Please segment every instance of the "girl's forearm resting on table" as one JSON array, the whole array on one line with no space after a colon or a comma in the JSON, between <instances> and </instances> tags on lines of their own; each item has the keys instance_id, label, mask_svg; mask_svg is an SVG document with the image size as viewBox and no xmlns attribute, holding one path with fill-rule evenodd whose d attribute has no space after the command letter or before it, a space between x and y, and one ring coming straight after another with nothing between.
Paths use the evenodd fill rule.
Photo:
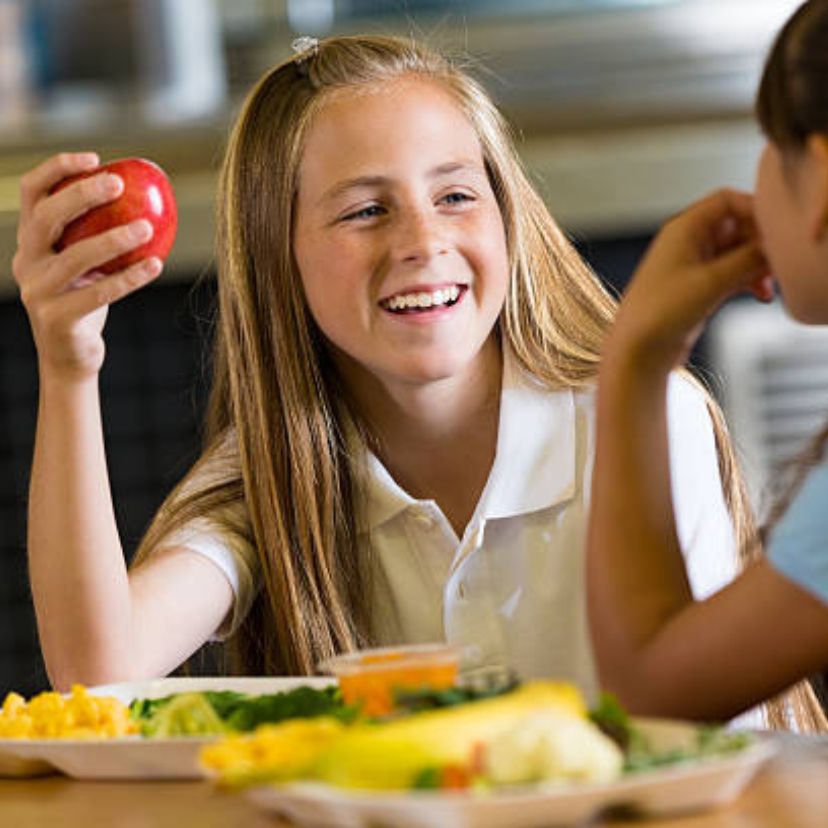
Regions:
<instances>
[{"instance_id":1,"label":"girl's forearm resting on table","mask_svg":"<svg viewBox=\"0 0 828 828\"><path fill-rule=\"evenodd\" d=\"M588 595L592 628L602 684L636 712L712 719L729 717L824 665L828 644L828 609L763 563L706 602L693 602L675 526L671 492L666 407L667 367L651 370L623 352L608 355L601 372L598 412L598 430L588 560Z\"/></svg>"}]
</instances>

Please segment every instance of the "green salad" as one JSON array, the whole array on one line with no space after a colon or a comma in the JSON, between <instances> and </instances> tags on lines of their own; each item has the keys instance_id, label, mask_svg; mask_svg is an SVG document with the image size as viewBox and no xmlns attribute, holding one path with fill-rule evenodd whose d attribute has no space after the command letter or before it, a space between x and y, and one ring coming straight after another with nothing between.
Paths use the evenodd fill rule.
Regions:
<instances>
[{"instance_id":1,"label":"green salad","mask_svg":"<svg viewBox=\"0 0 828 828\"><path fill-rule=\"evenodd\" d=\"M495 790L514 786L611 783L623 777L735 753L747 747L754 738L749 734L730 732L724 728L664 720L633 720L612 696L607 695L590 711L577 689L567 683L540 680L505 686L408 691L397 695L395 713L381 718L369 718L345 709L335 690L329 690L330 711L311 718L300 714L291 721L266 725L249 734L231 734L202 749L201 765L228 787L272 782L312 781L343 788L378 790Z\"/></svg>"},{"instance_id":2,"label":"green salad","mask_svg":"<svg viewBox=\"0 0 828 828\"><path fill-rule=\"evenodd\" d=\"M635 726L629 715L612 695L606 693L601 696L598 706L590 711L590 719L607 735L615 741L624 752L623 773L629 774L653 769L686 761L737 752L751 744L753 737L747 732L729 731L719 725L700 725L695 729L694 738L691 743L665 750L654 747Z\"/></svg>"},{"instance_id":3,"label":"green salad","mask_svg":"<svg viewBox=\"0 0 828 828\"><path fill-rule=\"evenodd\" d=\"M130 716L138 723L142 736L149 738L224 736L254 732L260 725L274 725L292 720L331 719L344 725L372 721L361 716L358 708L344 703L338 686L319 688L304 687L272 694L250 695L233 691L211 691L180 693L160 698L134 700L130 706ZM690 738L663 750L643 734L613 696L604 693L598 705L589 712L589 720L620 749L623 759L621 774L632 774L682 762L739 751L752 742L750 734L730 731L718 726L699 726L689 731ZM421 690L402 692L397 695L395 713L382 721L400 720L510 695L521 685L515 681L495 687L457 687L444 690Z\"/></svg>"},{"instance_id":4,"label":"green salad","mask_svg":"<svg viewBox=\"0 0 828 828\"><path fill-rule=\"evenodd\" d=\"M333 686L321 689L302 687L279 693L254 696L232 691L211 691L182 693L154 699L136 699L130 706L130 716L139 724L142 735L151 738L219 735L236 732L248 732L265 723L275 723L298 718L308 719L322 716L331 717L347 723L357 716L357 709L344 705L338 688Z\"/></svg>"}]
</instances>

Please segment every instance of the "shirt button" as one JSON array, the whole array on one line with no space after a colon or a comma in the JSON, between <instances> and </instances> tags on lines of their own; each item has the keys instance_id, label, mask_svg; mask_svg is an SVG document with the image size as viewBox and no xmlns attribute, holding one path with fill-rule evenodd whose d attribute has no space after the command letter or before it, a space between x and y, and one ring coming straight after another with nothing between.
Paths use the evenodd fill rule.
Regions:
<instances>
[{"instance_id":1,"label":"shirt button","mask_svg":"<svg viewBox=\"0 0 828 828\"><path fill-rule=\"evenodd\" d=\"M415 512L414 518L415 522L424 529L432 529L435 523L434 519L428 512L422 511Z\"/></svg>"}]
</instances>

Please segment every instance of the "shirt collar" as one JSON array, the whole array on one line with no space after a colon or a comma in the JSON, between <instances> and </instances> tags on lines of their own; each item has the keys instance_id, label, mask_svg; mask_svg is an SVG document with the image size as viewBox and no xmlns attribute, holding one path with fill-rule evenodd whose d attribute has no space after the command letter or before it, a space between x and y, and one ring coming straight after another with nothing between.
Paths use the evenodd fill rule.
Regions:
<instances>
[{"instance_id":1,"label":"shirt collar","mask_svg":"<svg viewBox=\"0 0 828 828\"><path fill-rule=\"evenodd\" d=\"M477 518L490 519L509 517L541 510L571 498L575 490L576 464L576 432L574 396L571 390L550 390L521 367L505 342L502 350L504 360L496 456L476 514ZM374 453L363 447L363 491L365 498L361 529L371 531L400 512L421 502L412 497L399 486Z\"/></svg>"},{"instance_id":2,"label":"shirt collar","mask_svg":"<svg viewBox=\"0 0 828 828\"><path fill-rule=\"evenodd\" d=\"M575 401L571 390L551 390L522 368L508 347L504 345L504 366L497 448L493 466L481 499L481 515L486 518L501 518L538 511L571 498L575 491L576 454Z\"/></svg>"}]
</instances>

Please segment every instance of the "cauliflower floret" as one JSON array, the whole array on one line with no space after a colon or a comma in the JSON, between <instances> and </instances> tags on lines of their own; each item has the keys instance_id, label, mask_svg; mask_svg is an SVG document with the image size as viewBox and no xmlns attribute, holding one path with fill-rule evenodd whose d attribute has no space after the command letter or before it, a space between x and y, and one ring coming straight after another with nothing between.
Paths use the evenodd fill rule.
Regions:
<instances>
[{"instance_id":1,"label":"cauliflower floret","mask_svg":"<svg viewBox=\"0 0 828 828\"><path fill-rule=\"evenodd\" d=\"M486 775L493 784L521 784L545 781L562 782L610 782L620 775L623 765L623 755L620 749L589 720L565 715L553 710L532 713L490 739L486 753Z\"/></svg>"}]
</instances>

